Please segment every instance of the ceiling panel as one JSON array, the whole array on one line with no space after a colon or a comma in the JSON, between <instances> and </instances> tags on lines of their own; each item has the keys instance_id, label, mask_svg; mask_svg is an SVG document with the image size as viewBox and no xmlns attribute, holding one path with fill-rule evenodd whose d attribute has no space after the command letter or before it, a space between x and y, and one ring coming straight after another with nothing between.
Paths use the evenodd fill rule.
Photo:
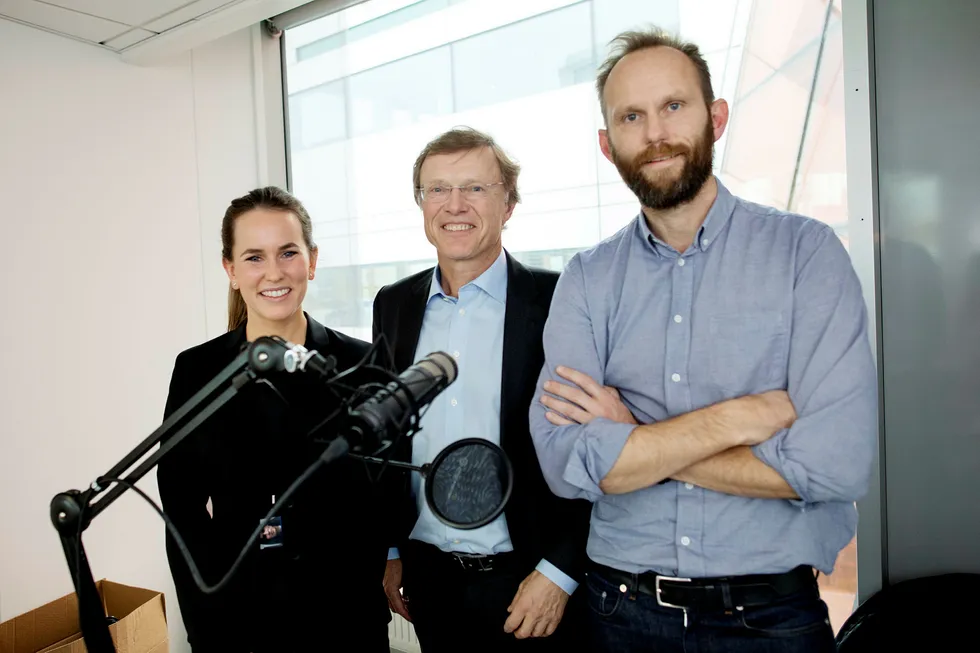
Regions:
<instances>
[{"instance_id":1,"label":"ceiling panel","mask_svg":"<svg viewBox=\"0 0 980 653\"><path fill-rule=\"evenodd\" d=\"M153 20L166 13L173 11L193 2L193 0L43 0L43 2L67 8L134 26L141 26L146 22Z\"/></svg>"},{"instance_id":2,"label":"ceiling panel","mask_svg":"<svg viewBox=\"0 0 980 653\"><path fill-rule=\"evenodd\" d=\"M97 43L117 36L130 29L129 25L85 14L42 2L25 2L21 0L0 0L0 15Z\"/></svg>"},{"instance_id":3,"label":"ceiling panel","mask_svg":"<svg viewBox=\"0 0 980 653\"><path fill-rule=\"evenodd\" d=\"M91 43L123 54L127 61L145 64L160 61L228 34L307 3L312 0L0 0L0 21L5 18L70 38Z\"/></svg>"},{"instance_id":4,"label":"ceiling panel","mask_svg":"<svg viewBox=\"0 0 980 653\"><path fill-rule=\"evenodd\" d=\"M119 51L157 35L154 32L139 28L133 28L132 30L105 42L104 45L117 51Z\"/></svg>"},{"instance_id":5,"label":"ceiling panel","mask_svg":"<svg viewBox=\"0 0 980 653\"><path fill-rule=\"evenodd\" d=\"M188 21L193 20L210 12L228 5L236 4L242 0L198 0L187 6L162 16L156 20L143 24L144 28L157 32L163 32Z\"/></svg>"}]
</instances>

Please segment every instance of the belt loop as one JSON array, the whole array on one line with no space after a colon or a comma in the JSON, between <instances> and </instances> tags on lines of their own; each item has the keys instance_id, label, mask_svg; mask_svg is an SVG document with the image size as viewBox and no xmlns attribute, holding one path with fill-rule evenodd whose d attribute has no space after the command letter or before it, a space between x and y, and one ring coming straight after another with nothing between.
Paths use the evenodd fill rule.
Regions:
<instances>
[{"instance_id":1,"label":"belt loop","mask_svg":"<svg viewBox=\"0 0 980 653\"><path fill-rule=\"evenodd\" d=\"M726 612L730 612L734 606L731 597L731 588L728 582L721 582L720 585L722 591L723 605Z\"/></svg>"}]
</instances>

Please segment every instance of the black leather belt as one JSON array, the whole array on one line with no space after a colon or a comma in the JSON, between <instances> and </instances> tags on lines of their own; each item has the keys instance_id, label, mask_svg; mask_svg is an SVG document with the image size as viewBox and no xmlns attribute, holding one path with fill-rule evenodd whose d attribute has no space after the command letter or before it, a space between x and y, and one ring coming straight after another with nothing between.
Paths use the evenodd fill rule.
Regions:
<instances>
[{"instance_id":1,"label":"black leather belt","mask_svg":"<svg viewBox=\"0 0 980 653\"><path fill-rule=\"evenodd\" d=\"M463 570L468 571L486 572L501 568L513 558L512 554L508 553L493 555L483 555L454 552L450 552L449 554Z\"/></svg>"},{"instance_id":2,"label":"black leather belt","mask_svg":"<svg viewBox=\"0 0 980 653\"><path fill-rule=\"evenodd\" d=\"M506 552L493 555L485 555L451 551L446 552L431 544L415 540L408 540L409 555L427 564L455 567L466 572L490 572L510 567L515 563L519 562L514 552Z\"/></svg>"},{"instance_id":3,"label":"black leather belt","mask_svg":"<svg viewBox=\"0 0 980 653\"><path fill-rule=\"evenodd\" d=\"M777 574L764 574L692 579L663 576L650 572L635 575L593 562L593 570L615 584L619 584L622 592L637 591L654 597L659 605L664 607L709 612L718 612L747 607L767 605L783 597L809 589L817 590L816 577L812 567L799 566L788 572Z\"/></svg>"}]
</instances>

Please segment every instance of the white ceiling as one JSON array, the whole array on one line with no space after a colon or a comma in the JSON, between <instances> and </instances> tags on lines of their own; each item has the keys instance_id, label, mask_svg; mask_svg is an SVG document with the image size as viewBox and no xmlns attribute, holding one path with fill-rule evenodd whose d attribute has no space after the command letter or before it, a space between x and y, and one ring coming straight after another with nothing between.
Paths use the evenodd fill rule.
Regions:
<instances>
[{"instance_id":1,"label":"white ceiling","mask_svg":"<svg viewBox=\"0 0 980 653\"><path fill-rule=\"evenodd\" d=\"M158 39L160 34L177 32L206 23L214 23L220 13L230 18L254 13L265 5L270 14L258 14L262 19L310 0L294 0L290 2L263 0L0 0L0 17L110 49L117 52L123 52L139 44Z\"/></svg>"}]
</instances>

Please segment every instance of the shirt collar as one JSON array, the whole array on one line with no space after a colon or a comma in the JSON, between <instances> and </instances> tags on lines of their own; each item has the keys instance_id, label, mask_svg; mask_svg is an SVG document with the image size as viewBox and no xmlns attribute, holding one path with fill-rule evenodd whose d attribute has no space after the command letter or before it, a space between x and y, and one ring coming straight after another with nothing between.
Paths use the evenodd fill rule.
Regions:
<instances>
[{"instance_id":1,"label":"shirt collar","mask_svg":"<svg viewBox=\"0 0 980 653\"><path fill-rule=\"evenodd\" d=\"M472 285L482 290L491 297L502 304L506 304L507 278L508 269L505 251L502 250L498 257L490 267L474 280L464 285L461 289ZM442 289L441 282L441 271L438 265L434 269L427 302L437 295L446 296Z\"/></svg>"},{"instance_id":2,"label":"shirt collar","mask_svg":"<svg viewBox=\"0 0 980 653\"><path fill-rule=\"evenodd\" d=\"M717 196L696 235L694 246L700 251L704 252L717 237L727 222L735 207L735 198L716 176ZM654 250L658 253L673 252L672 248L654 235L650 229L642 210L637 218L642 238L653 245Z\"/></svg>"}]
</instances>

